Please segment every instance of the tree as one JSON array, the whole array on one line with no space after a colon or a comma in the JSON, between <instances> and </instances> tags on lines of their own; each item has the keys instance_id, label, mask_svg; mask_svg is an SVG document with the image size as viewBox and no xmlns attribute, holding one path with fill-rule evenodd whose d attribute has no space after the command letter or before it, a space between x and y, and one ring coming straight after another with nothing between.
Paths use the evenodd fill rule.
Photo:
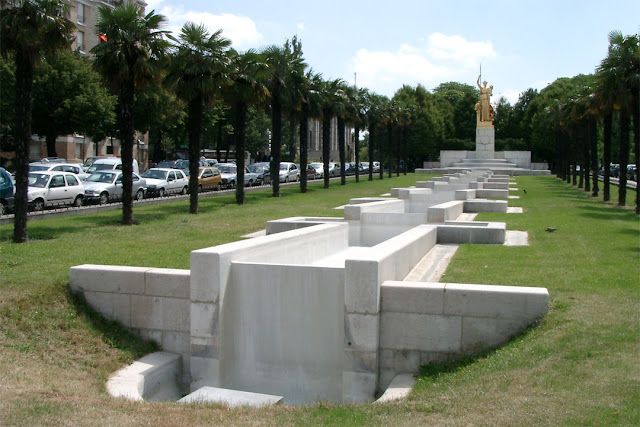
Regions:
<instances>
[{"instance_id":1,"label":"tree","mask_svg":"<svg viewBox=\"0 0 640 427\"><path fill-rule=\"evenodd\" d=\"M292 44L288 39L283 47L273 45L266 48L261 52L268 66L267 87L270 93L270 101L272 125L271 144L271 169L273 192L273 197L279 197L279 170L281 158L282 136L282 126L283 108L288 108L293 105L299 105L300 95L294 82L300 80L299 76L304 74L305 65L295 36Z\"/></svg>"},{"instance_id":2,"label":"tree","mask_svg":"<svg viewBox=\"0 0 640 427\"><path fill-rule=\"evenodd\" d=\"M221 36L222 30L217 31L210 35L205 26L187 22L183 26L175 47L170 56L171 60L167 74L164 80L168 87L174 89L178 97L187 103L188 107L189 162L189 171L190 213L198 214L198 175L202 129L203 111L206 103L210 103L212 97L216 95L221 84L224 84L227 61L226 50L232 43ZM243 156L245 152L236 150L237 158Z\"/></svg>"},{"instance_id":3,"label":"tree","mask_svg":"<svg viewBox=\"0 0 640 427\"><path fill-rule=\"evenodd\" d=\"M268 97L269 93L263 82L262 74L266 72L267 66L262 61L262 57L252 50L241 55L233 49L229 53L229 62L227 74L230 83L222 87L223 98L227 104L231 106L234 118L234 129L237 171L236 204L244 204L244 157L246 137L246 128L248 107L259 103Z\"/></svg>"},{"instance_id":4,"label":"tree","mask_svg":"<svg viewBox=\"0 0 640 427\"><path fill-rule=\"evenodd\" d=\"M75 26L67 18L68 7L62 0L1 0L0 5L0 51L4 59L13 53L15 60L16 101L14 131L16 181L14 232L13 239L15 243L27 242L27 199L28 177L28 155L32 132L31 125L34 67L44 54L50 54L71 46Z\"/></svg>"},{"instance_id":5,"label":"tree","mask_svg":"<svg viewBox=\"0 0 640 427\"><path fill-rule=\"evenodd\" d=\"M118 96L117 115L123 172L123 225L133 225L132 194L133 146L135 133L134 118L134 105L135 95L140 92L145 85L159 76L161 60L164 56L168 44L164 37L167 32L158 29L165 18L152 11L146 15L142 15L142 11L138 5L131 3L124 3L113 7L105 5L98 6L97 32L105 35L107 41L98 44L90 51L95 55L94 66L111 85L111 89Z\"/></svg>"},{"instance_id":6,"label":"tree","mask_svg":"<svg viewBox=\"0 0 640 427\"><path fill-rule=\"evenodd\" d=\"M343 84L342 79L337 79L323 82L321 88L322 129L322 140L324 188L329 188L329 177L330 144L331 126L332 119L336 114L336 107L339 106L340 98L339 92Z\"/></svg>"},{"instance_id":7,"label":"tree","mask_svg":"<svg viewBox=\"0 0 640 427\"><path fill-rule=\"evenodd\" d=\"M638 108L640 101L640 48L638 35L624 36L618 31L612 31L609 35L609 43L608 54L598 68L599 86L598 94L600 105L604 108L606 121L611 110L618 110L620 115L620 146L619 157L620 171L618 204L624 207L626 200L626 173L629 154L629 142L632 113L634 118L634 150L636 154L636 167L640 166L638 142L640 135L640 128ZM640 213L640 199L636 199L636 213ZM605 181L605 196L608 196L608 182ZM605 130L610 131L610 127L605 121ZM608 135L605 135L605 141L609 140ZM605 168L610 167L606 163Z\"/></svg>"},{"instance_id":8,"label":"tree","mask_svg":"<svg viewBox=\"0 0 640 427\"><path fill-rule=\"evenodd\" d=\"M62 51L36 68L34 86L33 129L34 133L45 137L47 148L47 156L57 157L55 142L58 136L79 133L92 137L101 133L103 129L114 126L115 118L115 112L113 106L115 102L115 97L110 95L99 76L92 68L88 60L71 51Z\"/></svg>"},{"instance_id":9,"label":"tree","mask_svg":"<svg viewBox=\"0 0 640 427\"><path fill-rule=\"evenodd\" d=\"M321 75L309 70L306 74L301 86L301 100L299 132L300 136L300 154L301 176L300 188L302 193L307 192L307 178L306 169L308 161L308 123L311 118L318 118L322 117L321 104L321 94L322 80Z\"/></svg>"}]
</instances>

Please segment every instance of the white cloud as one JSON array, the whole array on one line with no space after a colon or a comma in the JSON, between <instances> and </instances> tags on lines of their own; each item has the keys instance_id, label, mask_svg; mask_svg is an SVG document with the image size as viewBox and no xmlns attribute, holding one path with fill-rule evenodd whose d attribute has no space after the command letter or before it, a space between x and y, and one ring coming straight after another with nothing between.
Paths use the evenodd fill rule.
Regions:
<instances>
[{"instance_id":1,"label":"white cloud","mask_svg":"<svg viewBox=\"0 0 640 427\"><path fill-rule=\"evenodd\" d=\"M449 36L439 33L435 33L430 35L422 46L414 46L407 44L403 44L395 51L372 51L365 49L358 50L351 61L352 71L357 73L357 78L360 86L367 87L376 92L389 96L403 84L413 85L420 83L429 88L442 82L455 80L468 77L470 71L476 69L483 59L491 59L497 56L491 42L473 42L457 35Z\"/></svg>"},{"instance_id":2,"label":"white cloud","mask_svg":"<svg viewBox=\"0 0 640 427\"><path fill-rule=\"evenodd\" d=\"M301 31L304 31L305 30L305 26L304 23L298 23L297 25L297 29Z\"/></svg>"},{"instance_id":3,"label":"white cloud","mask_svg":"<svg viewBox=\"0 0 640 427\"><path fill-rule=\"evenodd\" d=\"M501 97L502 97L506 98L509 103L513 106L518 100L521 92L520 91L512 90L505 90L505 91L495 94L492 98L493 103L497 103Z\"/></svg>"},{"instance_id":4,"label":"white cloud","mask_svg":"<svg viewBox=\"0 0 640 427\"><path fill-rule=\"evenodd\" d=\"M165 16L168 22L168 30L172 32L176 37L180 34L182 26L186 22L193 22L197 24L204 24L211 34L219 29L223 29L222 36L232 41L232 46L238 50L245 50L256 47L263 41L263 36L257 29L255 22L251 18L225 13L226 14L215 15L207 12L185 11L181 8L164 7L159 13ZM163 0L158 0L159 5Z\"/></svg>"}]
</instances>

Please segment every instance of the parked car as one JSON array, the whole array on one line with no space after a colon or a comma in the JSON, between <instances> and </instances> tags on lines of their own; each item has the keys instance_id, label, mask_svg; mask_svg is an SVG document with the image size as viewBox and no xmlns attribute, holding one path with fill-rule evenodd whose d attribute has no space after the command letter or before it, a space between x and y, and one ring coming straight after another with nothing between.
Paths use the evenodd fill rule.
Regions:
<instances>
[{"instance_id":1,"label":"parked car","mask_svg":"<svg viewBox=\"0 0 640 427\"><path fill-rule=\"evenodd\" d=\"M159 162L156 166L156 168L173 168L174 166L178 161L179 160L166 160Z\"/></svg>"},{"instance_id":2,"label":"parked car","mask_svg":"<svg viewBox=\"0 0 640 427\"><path fill-rule=\"evenodd\" d=\"M359 165L359 172L362 174L368 174L369 170L369 162L361 162Z\"/></svg>"},{"instance_id":3,"label":"parked car","mask_svg":"<svg viewBox=\"0 0 640 427\"><path fill-rule=\"evenodd\" d=\"M85 159L85 160L82 167L85 172L87 171L89 167L91 167L93 163L97 160L102 159L107 159L116 158L113 156L90 156Z\"/></svg>"},{"instance_id":4,"label":"parked car","mask_svg":"<svg viewBox=\"0 0 640 427\"><path fill-rule=\"evenodd\" d=\"M86 171L89 175L99 170L122 170L122 162L121 158L113 157L106 158L101 158L94 161L92 165ZM134 158L132 164L134 173L139 174L139 168L137 160Z\"/></svg>"},{"instance_id":5,"label":"parked car","mask_svg":"<svg viewBox=\"0 0 640 427\"><path fill-rule=\"evenodd\" d=\"M235 188L237 181L237 165L232 163L221 163L217 165L222 177L222 183L223 187L230 188ZM258 174L251 172L245 165L244 174L244 185L249 187L258 184Z\"/></svg>"},{"instance_id":6,"label":"parked car","mask_svg":"<svg viewBox=\"0 0 640 427\"><path fill-rule=\"evenodd\" d=\"M637 181L637 169L635 164L631 164L627 166L627 178L628 180Z\"/></svg>"},{"instance_id":7,"label":"parked car","mask_svg":"<svg viewBox=\"0 0 640 427\"><path fill-rule=\"evenodd\" d=\"M264 165L265 164L255 164L247 167L249 171L257 175L257 185L270 184L271 180L270 170L268 164Z\"/></svg>"},{"instance_id":8,"label":"parked car","mask_svg":"<svg viewBox=\"0 0 640 427\"><path fill-rule=\"evenodd\" d=\"M313 168L315 172L315 177L311 179L320 179L324 178L324 167L323 163L318 163L314 162L309 164L309 166Z\"/></svg>"},{"instance_id":9,"label":"parked car","mask_svg":"<svg viewBox=\"0 0 640 427\"><path fill-rule=\"evenodd\" d=\"M333 177L340 176L340 164L338 163L329 163L329 177Z\"/></svg>"},{"instance_id":10,"label":"parked car","mask_svg":"<svg viewBox=\"0 0 640 427\"><path fill-rule=\"evenodd\" d=\"M616 178L618 178L620 174L620 168L619 164L611 164L610 167L610 176Z\"/></svg>"},{"instance_id":11,"label":"parked car","mask_svg":"<svg viewBox=\"0 0 640 427\"><path fill-rule=\"evenodd\" d=\"M13 208L14 204L14 197L15 189L11 175L5 169L0 167L0 216L5 215L10 212Z\"/></svg>"},{"instance_id":12,"label":"parked car","mask_svg":"<svg viewBox=\"0 0 640 427\"><path fill-rule=\"evenodd\" d=\"M187 194L188 188L188 179L181 170L164 168L151 168L141 175L146 180L147 188L147 195L163 197L169 194L178 193L183 194Z\"/></svg>"},{"instance_id":13,"label":"parked car","mask_svg":"<svg viewBox=\"0 0 640 427\"><path fill-rule=\"evenodd\" d=\"M61 171L68 172L76 174L81 181L84 181L90 174L86 173L83 168L82 164L60 163L38 162L33 162L29 164L29 172L54 171Z\"/></svg>"},{"instance_id":14,"label":"parked car","mask_svg":"<svg viewBox=\"0 0 640 427\"><path fill-rule=\"evenodd\" d=\"M72 204L77 207L81 206L83 202L84 192L84 187L76 175L68 172L52 171L41 171L28 173L28 188L27 201L30 208L35 211L39 211L49 206L58 205L68 205Z\"/></svg>"},{"instance_id":15,"label":"parked car","mask_svg":"<svg viewBox=\"0 0 640 427\"><path fill-rule=\"evenodd\" d=\"M90 175L84 182L84 197L85 203L93 201L97 201L101 204L105 204L111 201L122 199L123 194L122 175L122 171L97 171ZM132 197L136 200L143 200L146 189L146 180L133 172L132 177Z\"/></svg>"},{"instance_id":16,"label":"parked car","mask_svg":"<svg viewBox=\"0 0 640 427\"><path fill-rule=\"evenodd\" d=\"M373 166L373 172L375 173L379 173L380 171L380 162L375 161L377 162L372 162Z\"/></svg>"},{"instance_id":17,"label":"parked car","mask_svg":"<svg viewBox=\"0 0 640 427\"><path fill-rule=\"evenodd\" d=\"M67 163L67 159L58 157L44 157L46 158L43 158L38 162L43 163Z\"/></svg>"},{"instance_id":18,"label":"parked car","mask_svg":"<svg viewBox=\"0 0 640 427\"><path fill-rule=\"evenodd\" d=\"M300 172L298 168L295 163L287 162L280 162L279 179L280 182L298 181L300 176Z\"/></svg>"},{"instance_id":19,"label":"parked car","mask_svg":"<svg viewBox=\"0 0 640 427\"><path fill-rule=\"evenodd\" d=\"M217 168L206 166L200 166L199 169L198 182L198 186L199 192L213 189L218 192L222 186L222 178L220 172Z\"/></svg>"}]
</instances>

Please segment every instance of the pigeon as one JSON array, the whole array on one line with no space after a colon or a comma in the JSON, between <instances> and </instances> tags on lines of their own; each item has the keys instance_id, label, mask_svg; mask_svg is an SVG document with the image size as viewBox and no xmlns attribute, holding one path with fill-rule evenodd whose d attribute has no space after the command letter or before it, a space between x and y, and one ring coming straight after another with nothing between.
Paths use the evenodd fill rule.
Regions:
<instances>
[{"instance_id":1,"label":"pigeon","mask_svg":"<svg viewBox=\"0 0 640 427\"><path fill-rule=\"evenodd\" d=\"M526 193L527 195L527 193L526 189L523 189L525 195Z\"/></svg>"},{"instance_id":2,"label":"pigeon","mask_svg":"<svg viewBox=\"0 0 640 427\"><path fill-rule=\"evenodd\" d=\"M552 232L556 231L556 228L551 227L549 227L544 230L548 232Z\"/></svg>"}]
</instances>

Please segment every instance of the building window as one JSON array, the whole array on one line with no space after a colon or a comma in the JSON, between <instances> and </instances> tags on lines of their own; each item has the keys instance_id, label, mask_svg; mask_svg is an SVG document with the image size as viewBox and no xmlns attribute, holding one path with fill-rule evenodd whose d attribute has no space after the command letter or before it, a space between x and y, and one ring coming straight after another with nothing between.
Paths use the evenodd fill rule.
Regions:
<instances>
[{"instance_id":1,"label":"building window","mask_svg":"<svg viewBox=\"0 0 640 427\"><path fill-rule=\"evenodd\" d=\"M85 5L81 3L78 3L78 9L77 22L83 24L85 24Z\"/></svg>"},{"instance_id":2,"label":"building window","mask_svg":"<svg viewBox=\"0 0 640 427\"><path fill-rule=\"evenodd\" d=\"M84 36L84 32L80 31L77 32L76 46L79 51L84 52L85 50Z\"/></svg>"}]
</instances>

